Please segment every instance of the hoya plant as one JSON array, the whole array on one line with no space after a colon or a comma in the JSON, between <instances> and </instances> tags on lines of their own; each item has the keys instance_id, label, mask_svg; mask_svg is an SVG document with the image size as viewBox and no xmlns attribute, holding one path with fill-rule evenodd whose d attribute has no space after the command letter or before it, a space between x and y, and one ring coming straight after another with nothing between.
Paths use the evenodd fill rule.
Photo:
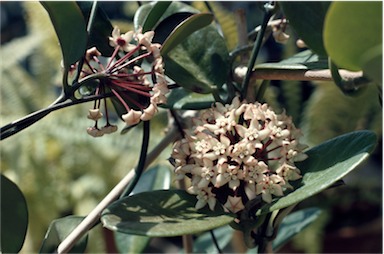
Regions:
<instances>
[{"instance_id":1,"label":"hoya plant","mask_svg":"<svg viewBox=\"0 0 384 254\"><path fill-rule=\"evenodd\" d=\"M274 91L281 88L271 85L273 80L330 81L341 92L340 97L354 96L373 89L374 95L371 101L381 102L382 69L382 2L257 2L257 10L247 15L259 15L260 24L247 33L246 14L239 12L228 18L235 26L237 44L233 43L234 34L220 23L220 11L212 8L213 2L199 3L204 7L198 9L181 2L144 2L135 12L131 29L123 29L110 20L98 2L41 2L52 23L61 48L61 94L52 104L1 127L1 140L12 139L25 129L45 121L45 116L60 117L58 111L80 104L87 104L90 110L82 112L90 125L75 122L79 134L97 140L115 136L121 141L133 139L137 147L138 162L92 210L86 217L75 214L53 220L40 244L40 253L84 253L93 240L88 235L98 223L110 231L119 252L143 252L150 238L183 236L183 252L222 252L234 232L241 232L241 240L251 253L270 253L276 251L316 219L322 211L318 208L295 209L296 205L329 188L336 188L343 183L343 177L363 163L375 149L379 137L372 131L362 129L336 136L319 144L311 143L309 123L319 121L321 117L307 117L307 131L302 130L294 117L272 100ZM24 243L28 226L28 204L19 187L7 177L5 168L1 178L1 249L4 253L20 251ZM260 53L268 39L286 48L288 41L294 41L294 51L281 61L267 62ZM161 112L166 112L167 130L164 136L150 152L149 142L160 133L149 125ZM166 159L159 156L166 147L170 152ZM143 133L141 138L137 138L135 129ZM103 160L95 155L92 160ZM137 159L126 157L127 162Z\"/></svg>"}]
</instances>

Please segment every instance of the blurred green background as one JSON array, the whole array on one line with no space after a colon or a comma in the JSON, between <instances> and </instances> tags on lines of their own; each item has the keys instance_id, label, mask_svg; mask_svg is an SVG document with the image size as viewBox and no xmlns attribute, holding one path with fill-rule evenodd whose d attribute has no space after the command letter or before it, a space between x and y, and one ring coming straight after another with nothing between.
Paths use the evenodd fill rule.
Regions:
<instances>
[{"instance_id":1,"label":"blurred green background","mask_svg":"<svg viewBox=\"0 0 384 254\"><path fill-rule=\"evenodd\" d=\"M86 215L130 169L136 165L141 143L141 128L135 128L125 135L115 134L95 139L86 134L86 128L93 123L85 117L92 103L86 103L54 112L24 131L1 142L1 171L18 185L27 198L30 220L26 241L21 253L37 252L50 222L54 219L71 214ZM296 125L302 128L307 144L313 146L338 135L358 129L369 129L376 132L380 141L375 152L368 161L345 178L346 185L326 191L300 204L296 209L313 206L322 207L324 211L319 220L300 234L280 252L373 253L381 252L382 242L382 111L377 87L372 85L354 97L346 97L330 82L290 82L274 81L268 91L266 100L277 109L285 108L288 114L293 116ZM1 126L46 106L53 102L60 92L61 71L60 67L61 53L55 33L45 10L36 2L0 2L1 17L0 84L1 113L0 122ZM261 21L252 12L258 10L258 3L246 2L225 2L221 4L212 2L223 27L230 50L236 46L236 31L232 11L243 7L247 12L248 31ZM136 2L101 2L102 6L110 18L124 31L132 27L131 21L138 6ZM265 44L259 61L278 61L296 52L295 42L292 38L285 47L270 40ZM87 253L107 253L105 231L98 227L90 235ZM153 121L150 149L164 137L167 113L164 109ZM181 246L180 238L162 239L162 246ZM169 146L155 162L166 165L170 150ZM168 251L172 249L154 249L149 247L147 251ZM121 129L125 126L121 121L117 123ZM193 5L203 9L201 2ZM159 243L154 239L152 247Z\"/></svg>"}]
</instances>

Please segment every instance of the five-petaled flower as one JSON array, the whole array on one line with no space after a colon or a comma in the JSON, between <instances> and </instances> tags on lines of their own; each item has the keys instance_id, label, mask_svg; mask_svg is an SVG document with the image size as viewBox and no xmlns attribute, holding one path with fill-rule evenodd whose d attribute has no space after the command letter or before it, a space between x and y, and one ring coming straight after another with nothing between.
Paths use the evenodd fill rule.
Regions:
<instances>
[{"instance_id":1,"label":"five-petaled flower","mask_svg":"<svg viewBox=\"0 0 384 254\"><path fill-rule=\"evenodd\" d=\"M121 119L129 126L135 125L142 121L148 121L158 112L158 105L166 103L166 95L169 91L164 74L164 67L163 60L160 54L160 44L152 43L154 32L150 31L142 33L140 28L137 32L131 31L121 34L119 28L115 27L109 40L109 45L113 47L114 51L106 62L98 49L94 47L88 50L84 58L84 64L80 78L79 83L94 80L93 84L91 88L95 95L101 98L94 101L94 107L88 111L88 118L95 121L95 125L87 129L88 134L95 137L99 137L117 130L117 126L110 124L107 106L106 97L110 97L117 110L120 114ZM106 125L100 128L97 122L105 115L106 119ZM104 102L104 114L100 109L103 100Z\"/></svg>"},{"instance_id":2,"label":"five-petaled flower","mask_svg":"<svg viewBox=\"0 0 384 254\"><path fill-rule=\"evenodd\" d=\"M299 142L301 132L293 125L291 118L284 113L277 114L266 104L241 102L236 96L231 104L224 105L217 102L211 109L201 112L200 117L194 119L193 129L185 132L185 137L174 144L172 155L175 167L176 179L191 178L191 187L187 190L196 195L198 200L196 204L197 210L208 204L209 208L213 210L217 202L230 211L236 213L244 209L247 202L259 196L267 203L272 202L273 198L283 196L286 189L293 188L289 181L301 179L300 171L295 165L296 161L304 160L308 156L302 151L307 147Z\"/></svg>"}]
</instances>

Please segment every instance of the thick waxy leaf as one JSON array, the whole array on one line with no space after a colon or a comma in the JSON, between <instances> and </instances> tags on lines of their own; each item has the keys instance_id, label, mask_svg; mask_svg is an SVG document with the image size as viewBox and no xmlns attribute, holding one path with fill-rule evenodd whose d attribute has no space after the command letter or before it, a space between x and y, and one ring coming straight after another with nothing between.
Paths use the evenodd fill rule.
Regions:
<instances>
[{"instance_id":1,"label":"thick waxy leaf","mask_svg":"<svg viewBox=\"0 0 384 254\"><path fill-rule=\"evenodd\" d=\"M80 224L84 217L78 216L68 216L52 221L45 236L43 243L39 252L42 253L52 253L57 251L57 248L62 241ZM73 247L69 253L84 253L87 243L88 235L84 235Z\"/></svg>"},{"instance_id":2,"label":"thick waxy leaf","mask_svg":"<svg viewBox=\"0 0 384 254\"><path fill-rule=\"evenodd\" d=\"M262 207L256 214L262 214L290 206L318 193L329 187L355 168L368 157L370 152L372 152L377 142L375 133L371 131L355 131L332 139L321 144L311 149L307 152L308 158L304 161L296 164L301 171L303 178L292 183L296 190L273 202Z\"/></svg>"},{"instance_id":3,"label":"thick waxy leaf","mask_svg":"<svg viewBox=\"0 0 384 254\"><path fill-rule=\"evenodd\" d=\"M143 32L150 30L155 27L157 23L171 3L172 2L164 1L160 1L155 3L146 16L145 21L142 26Z\"/></svg>"},{"instance_id":4,"label":"thick waxy leaf","mask_svg":"<svg viewBox=\"0 0 384 254\"><path fill-rule=\"evenodd\" d=\"M47 11L54 27L59 40L62 51L63 57L64 67L67 68L72 64L79 60L85 52L87 44L88 35L86 31L86 26L84 18L81 11L79 7L75 2L65 1L43 1L42 4Z\"/></svg>"},{"instance_id":5,"label":"thick waxy leaf","mask_svg":"<svg viewBox=\"0 0 384 254\"><path fill-rule=\"evenodd\" d=\"M95 16L92 25L89 35L88 45L87 48L90 48L94 46L101 52L103 56L111 56L114 50L109 44L109 38L112 33L113 27L109 19L103 9L98 6L96 10ZM90 17L92 6L95 2L82 1L78 1L77 3L82 11L84 18L88 21Z\"/></svg>"},{"instance_id":6,"label":"thick waxy leaf","mask_svg":"<svg viewBox=\"0 0 384 254\"><path fill-rule=\"evenodd\" d=\"M103 225L109 229L131 234L135 234L156 237L177 236L185 234L192 234L216 228L227 224L233 220L233 214L225 213L221 207L217 205L215 211L212 211L208 208L195 210L196 196L188 194L187 192L180 190L158 190L160 191L145 192L125 198L115 202L104 211L101 218Z\"/></svg>"},{"instance_id":7,"label":"thick waxy leaf","mask_svg":"<svg viewBox=\"0 0 384 254\"><path fill-rule=\"evenodd\" d=\"M182 12L180 13L176 13L166 18L160 23L156 26L155 31L154 29L155 33L153 40L153 42L163 44L164 42L168 37L174 30L175 28L185 20L193 15L193 13L187 12Z\"/></svg>"},{"instance_id":8,"label":"thick waxy leaf","mask_svg":"<svg viewBox=\"0 0 384 254\"><path fill-rule=\"evenodd\" d=\"M212 24L193 33L180 44L171 50L164 58L166 69L166 74L178 84L186 89L199 93L210 93L222 87L227 80L229 72L229 64L228 51L224 40L219 34L214 25Z\"/></svg>"},{"instance_id":9,"label":"thick waxy leaf","mask_svg":"<svg viewBox=\"0 0 384 254\"><path fill-rule=\"evenodd\" d=\"M308 226L314 221L318 218L322 211L318 208L307 208L290 214L284 218L279 228L278 234L272 243L273 250L276 251L282 246Z\"/></svg>"},{"instance_id":10,"label":"thick waxy leaf","mask_svg":"<svg viewBox=\"0 0 384 254\"><path fill-rule=\"evenodd\" d=\"M382 2L360 1L362 2L334 2L330 7L324 25L324 41L327 52L330 57L339 67L357 71L363 69L363 60L367 52L374 47L382 48Z\"/></svg>"},{"instance_id":11,"label":"thick waxy leaf","mask_svg":"<svg viewBox=\"0 0 384 254\"><path fill-rule=\"evenodd\" d=\"M201 13L199 14L195 14L185 20L175 28L163 44L161 50L161 55L167 55L171 50L182 42L190 35L196 31L200 29L209 25L213 20L213 15L209 13Z\"/></svg>"},{"instance_id":12,"label":"thick waxy leaf","mask_svg":"<svg viewBox=\"0 0 384 254\"><path fill-rule=\"evenodd\" d=\"M139 181L133 190L131 195L147 191L165 189L169 189L171 181L171 175L170 171L167 167L161 166L157 166L144 172ZM120 253L141 253L147 245L150 239L149 237L128 234L115 231L114 233L116 246Z\"/></svg>"},{"instance_id":13,"label":"thick waxy leaf","mask_svg":"<svg viewBox=\"0 0 384 254\"><path fill-rule=\"evenodd\" d=\"M328 62L327 58L320 57L314 53L310 50L306 50L296 54L291 57L276 63L264 63L256 65L254 69L276 69L293 70L297 70L328 69Z\"/></svg>"},{"instance_id":14,"label":"thick waxy leaf","mask_svg":"<svg viewBox=\"0 0 384 254\"><path fill-rule=\"evenodd\" d=\"M323 26L325 17L330 4L330 2L304 2L300 1L294 2L285 2L283 1L279 3L282 7L284 13L289 21L290 26L292 26L295 31L301 39L305 41L306 45L319 55L322 56L326 56L327 54L323 42Z\"/></svg>"},{"instance_id":15,"label":"thick waxy leaf","mask_svg":"<svg viewBox=\"0 0 384 254\"><path fill-rule=\"evenodd\" d=\"M213 25L206 26L213 20L211 14L197 14L199 11L181 2L173 2L168 7L164 13L158 20L156 27L154 27L155 33L154 42L163 43L162 54L164 57L166 75L183 87L191 91L199 93L210 93L221 87L226 81L229 74L229 64L228 51L224 40ZM154 5L154 3L141 6L134 17L135 29L137 29L145 23L146 19ZM205 26L207 27L200 29Z\"/></svg>"},{"instance_id":16,"label":"thick waxy leaf","mask_svg":"<svg viewBox=\"0 0 384 254\"><path fill-rule=\"evenodd\" d=\"M1 180L0 184L1 190L1 210L0 214L1 222L1 241L0 252L5 253L18 253L22 247L24 242L27 230L28 224L28 211L26 201L22 193L16 184L9 180L8 178L1 174Z\"/></svg>"},{"instance_id":17,"label":"thick waxy leaf","mask_svg":"<svg viewBox=\"0 0 384 254\"><path fill-rule=\"evenodd\" d=\"M160 1L158 2L154 2L143 5L136 11L134 18L134 26L137 31L141 27L145 27L149 30L154 29L157 25L165 19L173 14L178 13L198 13L199 11L188 5L184 3L180 2L173 2L166 8L167 2ZM149 24L153 24L152 28ZM153 11L152 10L153 8L157 8ZM154 22L155 19L157 19L157 22ZM162 15L159 17L157 16ZM163 11L163 13L160 12Z\"/></svg>"},{"instance_id":18,"label":"thick waxy leaf","mask_svg":"<svg viewBox=\"0 0 384 254\"><path fill-rule=\"evenodd\" d=\"M183 88L174 88L176 89L172 89L167 99L167 104L163 106L167 108L178 109L192 110L205 109L211 107L215 100L212 94L200 94L194 93Z\"/></svg>"}]
</instances>

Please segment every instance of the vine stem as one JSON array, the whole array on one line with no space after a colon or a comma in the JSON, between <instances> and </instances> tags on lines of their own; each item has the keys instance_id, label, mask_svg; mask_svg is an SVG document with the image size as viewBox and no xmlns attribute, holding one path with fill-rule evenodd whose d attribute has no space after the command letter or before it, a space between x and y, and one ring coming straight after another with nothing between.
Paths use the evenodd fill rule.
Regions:
<instances>
[{"instance_id":1,"label":"vine stem","mask_svg":"<svg viewBox=\"0 0 384 254\"><path fill-rule=\"evenodd\" d=\"M112 96L112 92L108 94L101 95L94 95L75 100L76 101L66 101L69 99L63 94L57 98L55 102L54 102L46 108L36 111L30 114L12 122L0 128L0 140L7 138L17 133L35 123L43 118L53 111L75 105L91 101L108 97Z\"/></svg>"},{"instance_id":2,"label":"vine stem","mask_svg":"<svg viewBox=\"0 0 384 254\"><path fill-rule=\"evenodd\" d=\"M217 251L218 251L219 254L222 254L223 252L220 247L218 243L217 239L213 231L213 230L208 231L210 232L211 238L212 239Z\"/></svg>"},{"instance_id":3,"label":"vine stem","mask_svg":"<svg viewBox=\"0 0 384 254\"><path fill-rule=\"evenodd\" d=\"M251 72L250 79L267 80L285 80L308 81L333 81L332 75L330 69L318 70L297 70L267 69L258 69ZM364 76L362 72L353 72L345 70L339 70L340 75L343 79L350 80L360 79ZM247 71L245 66L241 67L240 66L235 68L234 73L234 78L236 81L240 81L244 79Z\"/></svg>"},{"instance_id":4,"label":"vine stem","mask_svg":"<svg viewBox=\"0 0 384 254\"><path fill-rule=\"evenodd\" d=\"M142 146L138 164L136 168L135 169L135 176L132 181L131 181L123 192L120 196L120 198L122 198L130 194L138 182L142 174L145 169L146 160L148 147L150 134L150 121L144 121L143 124L143 135Z\"/></svg>"},{"instance_id":5,"label":"vine stem","mask_svg":"<svg viewBox=\"0 0 384 254\"><path fill-rule=\"evenodd\" d=\"M248 65L247 71L243 80L242 85L242 98L246 98L246 95L248 91L249 83L251 77L251 73L256 61L259 52L261 47L264 36L264 34L268 25L268 22L272 15L273 15L272 10L274 9L274 5L270 3L266 3L264 7L265 8L265 12L263 20L261 26L260 31L257 35L257 36L251 55Z\"/></svg>"},{"instance_id":6,"label":"vine stem","mask_svg":"<svg viewBox=\"0 0 384 254\"><path fill-rule=\"evenodd\" d=\"M136 170L132 169L107 195L84 219L64 240L58 247L57 253L67 253L82 236L87 233L100 218L102 211L113 202L118 199L121 194L123 193L127 186L132 180L135 176L135 171ZM162 140L147 156L145 164L145 167L155 160L156 157L171 143L179 138L180 136L176 127L173 127Z\"/></svg>"},{"instance_id":7,"label":"vine stem","mask_svg":"<svg viewBox=\"0 0 384 254\"><path fill-rule=\"evenodd\" d=\"M46 108L36 111L30 114L10 123L0 128L0 140L2 140L17 133L22 130L28 127L46 116L56 108L67 100L67 99L64 93L62 93L51 105Z\"/></svg>"}]
</instances>

